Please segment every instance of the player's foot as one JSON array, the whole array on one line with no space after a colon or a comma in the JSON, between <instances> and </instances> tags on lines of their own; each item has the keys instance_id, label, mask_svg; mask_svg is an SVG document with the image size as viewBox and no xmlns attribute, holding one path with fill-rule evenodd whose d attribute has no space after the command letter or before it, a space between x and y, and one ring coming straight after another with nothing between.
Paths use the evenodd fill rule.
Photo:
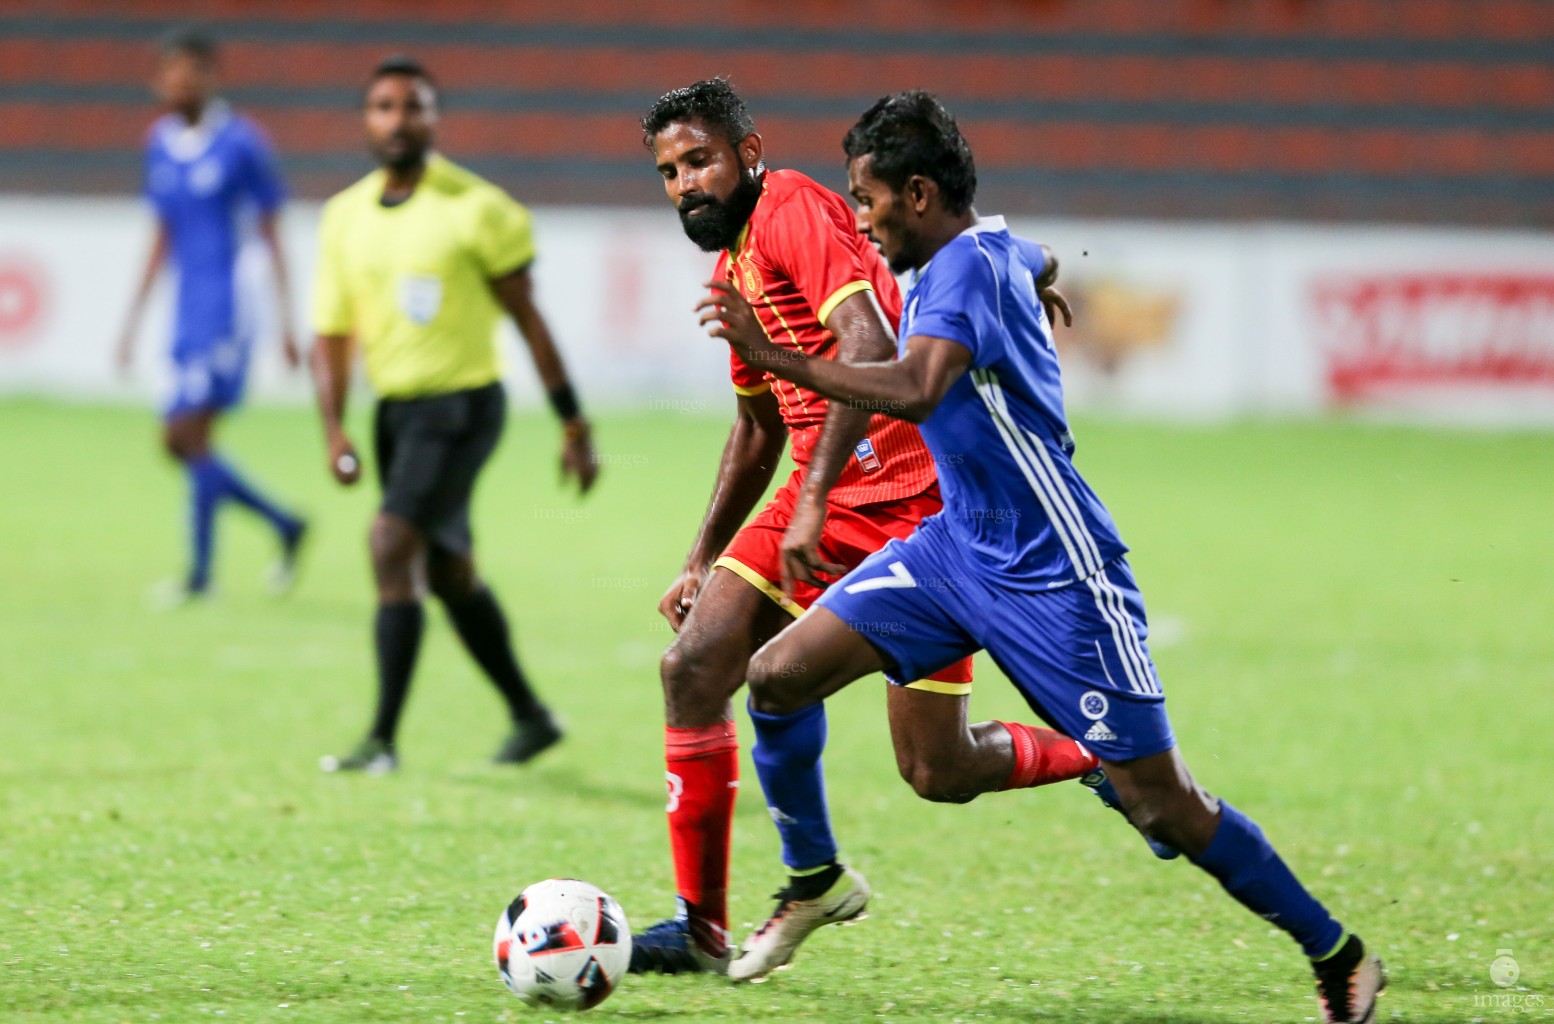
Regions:
<instances>
[{"instance_id":1,"label":"player's foot","mask_svg":"<svg viewBox=\"0 0 1554 1024\"><path fill-rule=\"evenodd\" d=\"M1103 769L1098 768L1078 779L1081 784L1091 789L1104 805L1126 816L1116 790ZM1177 859L1181 851L1141 833L1151 852L1158 858L1164 860Z\"/></svg>"},{"instance_id":2,"label":"player's foot","mask_svg":"<svg viewBox=\"0 0 1554 1024\"><path fill-rule=\"evenodd\" d=\"M398 758L391 746L380 739L369 737L361 742L351 753L342 756L326 755L320 758L320 769L326 772L359 772L375 776L391 773L398 769Z\"/></svg>"},{"instance_id":3,"label":"player's foot","mask_svg":"<svg viewBox=\"0 0 1554 1024\"><path fill-rule=\"evenodd\" d=\"M1367 1024L1374 1020L1377 998L1386 985L1386 975L1383 963L1377 955L1366 948L1358 936L1350 935L1338 952L1327 958L1313 963L1318 998L1326 1024Z\"/></svg>"},{"instance_id":4,"label":"player's foot","mask_svg":"<svg viewBox=\"0 0 1554 1024\"><path fill-rule=\"evenodd\" d=\"M296 584L301 550L308 533L308 523L304 520L298 519L294 527L282 534L282 549L279 559L269 570L266 583L268 592L275 597L284 597L291 593Z\"/></svg>"},{"instance_id":5,"label":"player's foot","mask_svg":"<svg viewBox=\"0 0 1554 1024\"><path fill-rule=\"evenodd\" d=\"M691 935L688 921L683 915L658 922L641 933L633 935L631 955L628 971L635 974L726 973L734 952L726 948L720 956L704 952Z\"/></svg>"},{"instance_id":6,"label":"player's foot","mask_svg":"<svg viewBox=\"0 0 1554 1024\"><path fill-rule=\"evenodd\" d=\"M735 981L758 981L771 972L787 965L800 945L810 933L826 925L848 923L862 918L871 894L870 888L862 874L844 866L835 882L819 897L799 900L791 886L780 891L772 897L779 901L772 916L745 941L739 954L728 967L728 976Z\"/></svg>"},{"instance_id":7,"label":"player's foot","mask_svg":"<svg viewBox=\"0 0 1554 1024\"><path fill-rule=\"evenodd\" d=\"M516 723L513 732L503 743L493 758L494 764L524 764L563 739L564 732L548 710L542 707L537 713Z\"/></svg>"},{"instance_id":8,"label":"player's foot","mask_svg":"<svg viewBox=\"0 0 1554 1024\"><path fill-rule=\"evenodd\" d=\"M150 587L146 594L146 604L152 611L167 612L204 603L212 599L214 589L208 584L197 586L183 580L164 580Z\"/></svg>"}]
</instances>

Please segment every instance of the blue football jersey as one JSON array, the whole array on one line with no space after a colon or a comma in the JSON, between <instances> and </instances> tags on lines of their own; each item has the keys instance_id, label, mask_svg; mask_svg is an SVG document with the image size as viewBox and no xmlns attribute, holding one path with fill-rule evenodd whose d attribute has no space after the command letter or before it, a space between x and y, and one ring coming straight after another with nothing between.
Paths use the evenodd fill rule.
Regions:
<instances>
[{"instance_id":1,"label":"blue football jersey","mask_svg":"<svg viewBox=\"0 0 1554 1024\"><path fill-rule=\"evenodd\" d=\"M1060 371L1051 331L1036 292L1034 276L1042 270L1041 248L1009 234L1001 216L983 219L939 250L918 274L905 301L900 345L914 335L944 338L965 346L972 354L971 370L958 379L919 430L936 459L944 507L939 516L976 567L1008 586L1049 589L1088 578L1127 550L1108 511L1072 465L1072 445L1065 416Z\"/></svg>"},{"instance_id":2,"label":"blue football jersey","mask_svg":"<svg viewBox=\"0 0 1554 1024\"><path fill-rule=\"evenodd\" d=\"M165 115L153 124L147 141L144 189L170 239L170 259L178 274L173 347L175 357L245 336L247 327L237 275L242 246L251 238L257 213L276 211L286 194L271 147L258 126L220 102L211 103L197 125L190 126L178 114Z\"/></svg>"}]
</instances>

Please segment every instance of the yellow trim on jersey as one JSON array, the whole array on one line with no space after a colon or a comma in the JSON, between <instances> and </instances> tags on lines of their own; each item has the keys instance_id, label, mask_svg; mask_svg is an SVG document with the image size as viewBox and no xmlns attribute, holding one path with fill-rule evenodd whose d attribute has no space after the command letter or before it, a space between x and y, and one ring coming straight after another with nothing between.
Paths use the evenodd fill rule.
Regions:
<instances>
[{"instance_id":1,"label":"yellow trim on jersey","mask_svg":"<svg viewBox=\"0 0 1554 1024\"><path fill-rule=\"evenodd\" d=\"M969 695L972 689L972 682L960 683L924 679L904 684L904 688L948 695L960 696Z\"/></svg>"},{"instance_id":2,"label":"yellow trim on jersey","mask_svg":"<svg viewBox=\"0 0 1554 1024\"><path fill-rule=\"evenodd\" d=\"M853 295L866 290L873 291L872 283L866 280L857 280L843 286L838 289L822 303L817 313L817 319L823 327L830 315L841 302Z\"/></svg>"},{"instance_id":3,"label":"yellow trim on jersey","mask_svg":"<svg viewBox=\"0 0 1554 1024\"><path fill-rule=\"evenodd\" d=\"M779 587L748 566L734 558L724 555L714 561L714 567L722 567L730 570L751 584L796 618L803 615L804 609L785 595Z\"/></svg>"},{"instance_id":4,"label":"yellow trim on jersey","mask_svg":"<svg viewBox=\"0 0 1554 1024\"><path fill-rule=\"evenodd\" d=\"M736 394L747 397L765 393L771 390L771 386L770 382L765 382L757 387L745 387L735 384L733 385L733 389Z\"/></svg>"}]
</instances>

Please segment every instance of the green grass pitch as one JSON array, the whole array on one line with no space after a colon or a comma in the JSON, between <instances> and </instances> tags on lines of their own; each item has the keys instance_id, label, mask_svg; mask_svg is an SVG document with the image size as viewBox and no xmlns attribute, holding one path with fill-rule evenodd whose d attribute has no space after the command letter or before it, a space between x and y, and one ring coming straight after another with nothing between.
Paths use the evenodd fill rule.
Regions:
<instances>
[{"instance_id":1,"label":"green grass pitch","mask_svg":"<svg viewBox=\"0 0 1554 1024\"><path fill-rule=\"evenodd\" d=\"M606 463L598 491L583 502L557 488L555 426L539 415L516 416L477 500L482 568L508 606L527 668L570 727L567 743L525 770L487 764L504 730L498 705L435 611L401 741L405 769L390 779L323 777L316 760L357 740L371 703L366 525L374 490L339 491L325 477L317 422L303 410L252 409L225 428L224 447L253 475L306 510L315 527L299 592L278 604L262 594L270 539L237 509L222 517L216 602L163 615L145 609L145 587L181 567L182 480L154 449L154 420L146 411L9 400L0 406L0 1020L7 1022L542 1021L503 990L491 961L490 934L499 911L523 884L556 874L586 878L614 893L639 927L671 910L656 660L671 635L654 611L702 511L726 423L723 411L603 416L596 432ZM1379 948L1392 970L1380 1021L1538 1020L1554 1003L1554 441L1549 434L1469 433L1335 423L1170 427L1081 421L1079 464L1119 519L1155 624L1154 647L1185 755L1204 783L1257 818L1307 885ZM630 979L592 1017L599 1020L1265 1022L1315 1019L1308 973L1293 943L1235 905L1188 863L1157 864L1134 833L1077 785L984 797L966 807L927 805L894 776L879 679L862 681L832 701L828 776L843 852L877 888L869 921L816 934L789 971L742 989L705 977ZM774 835L747 762L736 823L733 910L736 927L763 917L780 879ZM1000 676L982 665L975 717L1029 716ZM1522 991L1496 987L1488 965L1505 948L1520 962ZM1519 996L1521 1014L1486 997Z\"/></svg>"}]
</instances>

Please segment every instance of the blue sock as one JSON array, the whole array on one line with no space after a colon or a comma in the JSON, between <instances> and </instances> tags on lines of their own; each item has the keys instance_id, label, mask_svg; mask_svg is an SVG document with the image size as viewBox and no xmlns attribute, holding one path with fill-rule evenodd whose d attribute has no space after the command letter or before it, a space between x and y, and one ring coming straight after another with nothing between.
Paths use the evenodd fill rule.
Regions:
<instances>
[{"instance_id":1,"label":"blue sock","mask_svg":"<svg viewBox=\"0 0 1554 1024\"><path fill-rule=\"evenodd\" d=\"M216 511L225 490L222 470L209 456L185 462L185 467L190 483L190 515L191 563L187 585L191 591L203 591L209 585L214 541L214 523Z\"/></svg>"},{"instance_id":2,"label":"blue sock","mask_svg":"<svg viewBox=\"0 0 1554 1024\"><path fill-rule=\"evenodd\" d=\"M784 863L791 869L801 870L827 865L836 859L838 851L829 823L821 761L827 733L824 705L817 704L790 715L768 715L749 708L757 739L751 753L765 797L781 838Z\"/></svg>"},{"instance_id":3,"label":"blue sock","mask_svg":"<svg viewBox=\"0 0 1554 1024\"><path fill-rule=\"evenodd\" d=\"M245 480L231 464L215 454L210 452L203 460L214 466L221 475L224 494L264 517L276 531L286 538L291 538L302 525L297 517L279 508Z\"/></svg>"},{"instance_id":4,"label":"blue sock","mask_svg":"<svg viewBox=\"0 0 1554 1024\"><path fill-rule=\"evenodd\" d=\"M1344 937L1344 929L1300 883L1265 838L1258 825L1221 800L1221 821L1209 845L1193 862L1217 879L1229 893L1247 908L1289 933L1311 959L1323 958L1334 952Z\"/></svg>"}]
</instances>

